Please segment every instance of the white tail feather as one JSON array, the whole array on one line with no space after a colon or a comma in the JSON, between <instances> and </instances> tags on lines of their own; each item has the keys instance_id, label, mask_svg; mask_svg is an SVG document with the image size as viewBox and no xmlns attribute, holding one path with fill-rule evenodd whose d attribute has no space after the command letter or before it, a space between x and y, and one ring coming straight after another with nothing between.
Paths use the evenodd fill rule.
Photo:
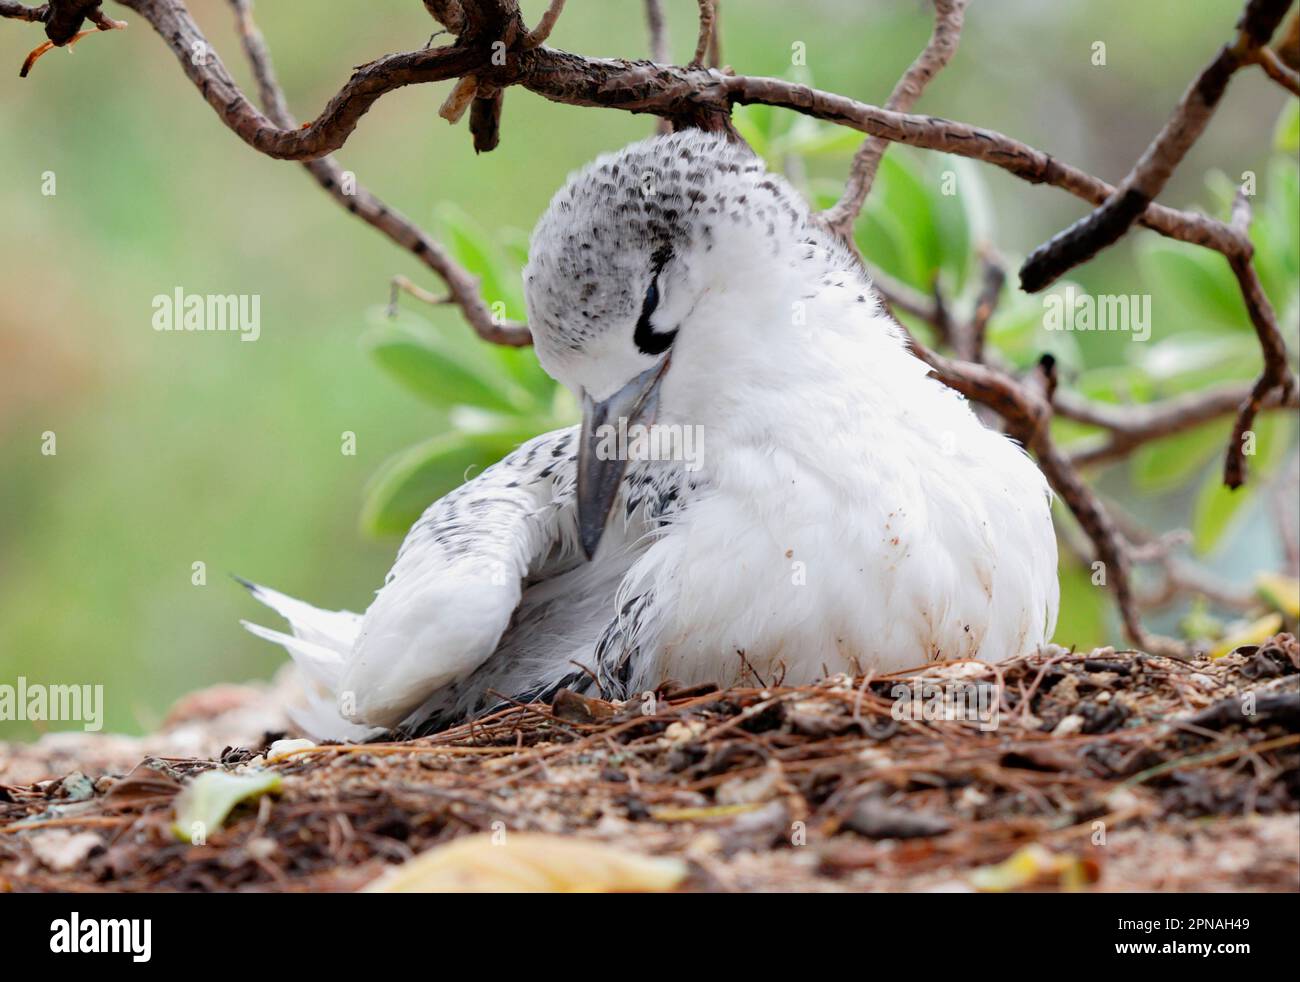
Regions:
<instances>
[{"instance_id":1,"label":"white tail feather","mask_svg":"<svg viewBox=\"0 0 1300 982\"><path fill-rule=\"evenodd\" d=\"M305 688L306 706L289 709L291 718L306 733L317 739L362 740L377 734L376 728L351 722L341 715L336 701L339 683L349 663L355 639L360 629L361 616L353 612L323 610L263 586L240 580L255 598L289 621L292 635L247 621L240 621L251 634L284 646L309 683Z\"/></svg>"},{"instance_id":2,"label":"white tail feather","mask_svg":"<svg viewBox=\"0 0 1300 982\"><path fill-rule=\"evenodd\" d=\"M361 624L361 615L346 610L336 611L323 610L264 586L240 580L257 600L275 611L290 622L294 636L334 650L341 654L350 653Z\"/></svg>"},{"instance_id":3,"label":"white tail feather","mask_svg":"<svg viewBox=\"0 0 1300 982\"><path fill-rule=\"evenodd\" d=\"M245 620L240 623L251 633L266 640L282 645L290 654L295 662L304 672L310 680L331 690L336 690L345 667L344 656L332 649Z\"/></svg>"}]
</instances>

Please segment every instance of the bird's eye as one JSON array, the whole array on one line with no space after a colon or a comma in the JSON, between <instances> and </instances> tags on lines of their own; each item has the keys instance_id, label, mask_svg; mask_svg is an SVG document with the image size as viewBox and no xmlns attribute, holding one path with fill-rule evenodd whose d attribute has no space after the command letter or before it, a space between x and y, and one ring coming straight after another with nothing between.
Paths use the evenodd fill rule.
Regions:
<instances>
[{"instance_id":1,"label":"bird's eye","mask_svg":"<svg viewBox=\"0 0 1300 982\"><path fill-rule=\"evenodd\" d=\"M676 330L657 334L649 322L659 302L659 294L656 275L651 282L646 293L634 335L634 340L639 350L646 354L657 355L668 349L676 338Z\"/></svg>"}]
</instances>

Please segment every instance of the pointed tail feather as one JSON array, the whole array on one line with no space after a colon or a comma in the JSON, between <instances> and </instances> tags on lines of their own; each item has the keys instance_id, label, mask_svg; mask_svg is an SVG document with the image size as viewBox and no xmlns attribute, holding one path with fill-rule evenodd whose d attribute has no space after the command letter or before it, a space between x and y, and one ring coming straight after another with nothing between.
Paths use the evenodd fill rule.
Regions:
<instances>
[{"instance_id":1,"label":"pointed tail feather","mask_svg":"<svg viewBox=\"0 0 1300 982\"><path fill-rule=\"evenodd\" d=\"M346 610L336 611L323 610L269 588L235 577L236 581L247 588L253 597L282 616L290 623L294 636L324 647L346 654L351 651L361 623L361 615Z\"/></svg>"},{"instance_id":2,"label":"pointed tail feather","mask_svg":"<svg viewBox=\"0 0 1300 982\"><path fill-rule=\"evenodd\" d=\"M295 637L246 620L241 620L241 624L251 633L266 640L282 645L310 680L333 691L337 688L346 664L344 656L338 652L299 637Z\"/></svg>"},{"instance_id":3,"label":"pointed tail feather","mask_svg":"<svg viewBox=\"0 0 1300 982\"><path fill-rule=\"evenodd\" d=\"M305 688L306 706L289 709L291 718L306 733L317 739L348 740L365 740L379 732L376 728L351 722L341 715L336 702L338 687L351 655L361 622L361 615L348 611L326 611L268 588L235 577L254 597L289 621L292 635L244 620L242 624L250 633L283 646L309 682Z\"/></svg>"}]
</instances>

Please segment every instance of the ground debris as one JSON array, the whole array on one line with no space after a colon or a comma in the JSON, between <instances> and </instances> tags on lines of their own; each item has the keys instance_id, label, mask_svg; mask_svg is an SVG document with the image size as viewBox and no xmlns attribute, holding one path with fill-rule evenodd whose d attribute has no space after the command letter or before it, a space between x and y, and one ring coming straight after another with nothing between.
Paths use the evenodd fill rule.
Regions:
<instances>
[{"instance_id":1,"label":"ground debris","mask_svg":"<svg viewBox=\"0 0 1300 982\"><path fill-rule=\"evenodd\" d=\"M670 690L622 704L562 693L554 705L513 705L482 720L417 740L359 745L277 744L275 731L255 740L213 740L210 757L161 756L167 732L149 738L149 759L103 757L94 742L56 741L40 775L42 743L0 751L0 890L244 890L311 891L360 889L396 864L462 836L564 835L685 863L684 890L1296 890L1300 885L1300 680L1292 637L1280 635L1257 647L1190 664L1138 652L1050 650L993 665L951 661L885 677L835 676L813 686ZM240 804L201 841L177 842L172 833L178 792L203 772L275 774L281 793ZM255 729L249 703L241 702L241 734Z\"/></svg>"}]
</instances>

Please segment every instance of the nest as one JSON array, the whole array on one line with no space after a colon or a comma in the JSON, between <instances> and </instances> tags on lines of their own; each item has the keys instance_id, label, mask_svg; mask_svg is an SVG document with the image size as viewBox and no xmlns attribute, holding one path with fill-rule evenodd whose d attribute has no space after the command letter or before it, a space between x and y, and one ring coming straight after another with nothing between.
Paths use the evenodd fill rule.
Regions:
<instances>
[{"instance_id":1,"label":"nest","mask_svg":"<svg viewBox=\"0 0 1300 982\"><path fill-rule=\"evenodd\" d=\"M1195 664L1137 652L1049 650L1001 663L948 662L890 676L833 677L813 686L671 689L618 705L563 692L552 705L520 704L451 730L409 742L301 747L265 757L272 735L206 758L152 755L133 768L95 775L84 767L36 783L0 785L0 889L96 891L353 890L421 852L468 833L525 831L594 839L641 854L685 859L685 890L1295 890L1300 883L1300 644L1280 634L1263 645ZM201 844L177 841L172 829L177 791L197 773L253 768L278 772L279 792L240 806Z\"/></svg>"}]
</instances>

